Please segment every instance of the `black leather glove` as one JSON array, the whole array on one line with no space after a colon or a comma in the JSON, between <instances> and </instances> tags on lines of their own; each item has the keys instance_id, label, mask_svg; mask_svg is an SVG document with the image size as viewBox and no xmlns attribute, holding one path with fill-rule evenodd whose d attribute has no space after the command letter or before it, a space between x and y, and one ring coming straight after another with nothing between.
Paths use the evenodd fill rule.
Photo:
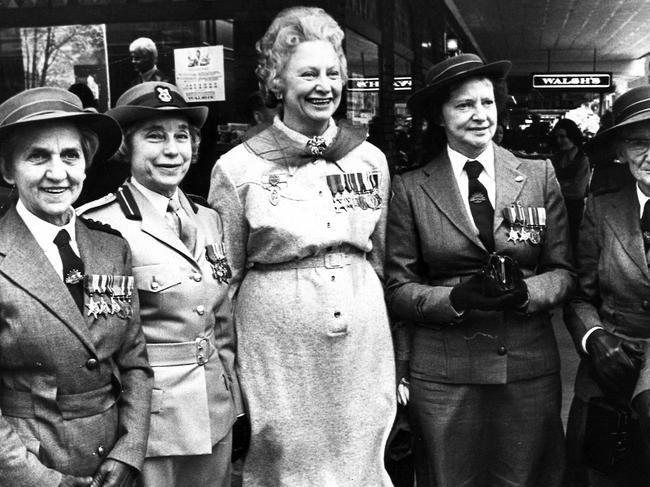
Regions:
<instances>
[{"instance_id":1,"label":"black leather glove","mask_svg":"<svg viewBox=\"0 0 650 487\"><path fill-rule=\"evenodd\" d=\"M248 415L243 414L237 418L233 426L233 433L231 461L233 462L241 458L245 457L250 443L251 427Z\"/></svg>"},{"instance_id":2,"label":"black leather glove","mask_svg":"<svg viewBox=\"0 0 650 487\"><path fill-rule=\"evenodd\" d=\"M632 403L632 407L637 413L639 419L639 423L642 436L647 443L650 444L650 390L645 390L635 397Z\"/></svg>"},{"instance_id":3,"label":"black leather glove","mask_svg":"<svg viewBox=\"0 0 650 487\"><path fill-rule=\"evenodd\" d=\"M517 308L525 304L528 296L527 289L525 282L521 280L518 286L508 291L499 290L495 283L486 277L485 273L480 272L453 287L450 293L450 300L454 309L460 312L471 309L476 309L486 311L500 311Z\"/></svg>"},{"instance_id":4,"label":"black leather glove","mask_svg":"<svg viewBox=\"0 0 650 487\"><path fill-rule=\"evenodd\" d=\"M133 487L137 475L137 471L132 467L120 461L108 458L99 467L94 477L90 487Z\"/></svg>"},{"instance_id":5,"label":"black leather glove","mask_svg":"<svg viewBox=\"0 0 650 487\"><path fill-rule=\"evenodd\" d=\"M632 342L627 341L612 334L603 329L598 329L589 336L586 344L586 348L589 355L589 359L595 373L595 378L604 392L613 392L619 394L631 395L637 380L643 357L643 349Z\"/></svg>"},{"instance_id":6,"label":"black leather glove","mask_svg":"<svg viewBox=\"0 0 650 487\"><path fill-rule=\"evenodd\" d=\"M501 297L502 310L513 309L518 309L524 307L528 301L528 291L527 286L523 278L523 274L516 259L506 256L492 254L484 270L485 276L485 288L484 293L488 296Z\"/></svg>"}]
</instances>

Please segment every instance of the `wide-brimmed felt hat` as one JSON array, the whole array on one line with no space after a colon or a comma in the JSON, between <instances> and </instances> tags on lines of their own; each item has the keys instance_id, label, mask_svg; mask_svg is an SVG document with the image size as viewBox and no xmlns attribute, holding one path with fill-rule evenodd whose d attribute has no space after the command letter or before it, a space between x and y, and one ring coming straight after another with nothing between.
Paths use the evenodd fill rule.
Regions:
<instances>
[{"instance_id":1,"label":"wide-brimmed felt hat","mask_svg":"<svg viewBox=\"0 0 650 487\"><path fill-rule=\"evenodd\" d=\"M120 145L122 140L122 132L116 121L107 115L99 113L92 109L84 109L78 96L64 89L55 87L39 87L23 91L13 96L0 104L0 143L16 127L60 120L74 122L80 126L89 128L96 133L99 139L99 146L94 158L99 160L106 159L113 155ZM93 161L87 161L89 165Z\"/></svg>"},{"instance_id":2,"label":"wide-brimmed felt hat","mask_svg":"<svg viewBox=\"0 0 650 487\"><path fill-rule=\"evenodd\" d=\"M408 107L412 113L428 110L429 106L427 102L443 88L467 78L482 76L492 79L498 79L505 78L511 67L511 62L507 60L502 60L487 64L478 56L474 54L462 54L444 60L436 64L429 69L425 78L425 86L412 94L407 101Z\"/></svg>"},{"instance_id":3,"label":"wide-brimmed felt hat","mask_svg":"<svg viewBox=\"0 0 650 487\"><path fill-rule=\"evenodd\" d=\"M619 96L614 102L612 108L612 113L613 125L599 131L591 141L590 146L592 150L601 150L607 145L611 144L613 138L618 131L622 128L633 124L650 120L650 86L641 86L632 89Z\"/></svg>"},{"instance_id":4,"label":"wide-brimmed felt hat","mask_svg":"<svg viewBox=\"0 0 650 487\"><path fill-rule=\"evenodd\" d=\"M192 124L200 128L204 124L208 114L208 108L204 106L189 106L185 96L179 88L170 83L153 81L139 84L129 89L118 99L115 107L105 112L116 119L121 126L125 127L137 121L159 116L164 113L181 114L187 117Z\"/></svg>"}]
</instances>

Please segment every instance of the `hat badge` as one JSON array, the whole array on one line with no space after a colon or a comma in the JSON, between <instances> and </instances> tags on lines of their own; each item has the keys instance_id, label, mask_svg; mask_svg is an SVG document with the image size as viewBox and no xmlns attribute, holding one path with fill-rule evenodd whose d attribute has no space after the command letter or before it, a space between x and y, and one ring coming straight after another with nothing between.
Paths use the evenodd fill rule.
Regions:
<instances>
[{"instance_id":1,"label":"hat badge","mask_svg":"<svg viewBox=\"0 0 650 487\"><path fill-rule=\"evenodd\" d=\"M172 97L168 87L158 86L155 89L158 100L164 103L168 103L172 101Z\"/></svg>"}]
</instances>

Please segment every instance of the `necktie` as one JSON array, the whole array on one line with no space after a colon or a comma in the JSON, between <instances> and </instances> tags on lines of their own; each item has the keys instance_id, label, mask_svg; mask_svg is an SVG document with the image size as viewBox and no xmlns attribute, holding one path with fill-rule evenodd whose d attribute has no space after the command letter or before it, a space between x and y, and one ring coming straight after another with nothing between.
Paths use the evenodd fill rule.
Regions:
<instances>
[{"instance_id":1,"label":"necktie","mask_svg":"<svg viewBox=\"0 0 650 487\"><path fill-rule=\"evenodd\" d=\"M475 224L479 231L479 238L489 252L494 252L493 222L494 211L489 199L486 188L478 179L478 177L484 168L481 163L477 161L467 161L464 167L468 176L468 196L471 213Z\"/></svg>"},{"instance_id":2,"label":"necktie","mask_svg":"<svg viewBox=\"0 0 650 487\"><path fill-rule=\"evenodd\" d=\"M647 200L644 206L643 213L640 221L642 234L643 238L645 252L647 254L650 247L650 200Z\"/></svg>"},{"instance_id":3,"label":"necktie","mask_svg":"<svg viewBox=\"0 0 650 487\"><path fill-rule=\"evenodd\" d=\"M70 245L70 234L63 228L54 239L54 243L57 245L63 266L63 275L64 281L69 291L81 312L83 313L83 276L85 271L83 262L77 254L75 253Z\"/></svg>"},{"instance_id":4,"label":"necktie","mask_svg":"<svg viewBox=\"0 0 650 487\"><path fill-rule=\"evenodd\" d=\"M174 230L184 244L191 253L194 253L196 242L196 227L189 217L181 207L178 201L170 198L168 205L166 215L166 220Z\"/></svg>"}]
</instances>

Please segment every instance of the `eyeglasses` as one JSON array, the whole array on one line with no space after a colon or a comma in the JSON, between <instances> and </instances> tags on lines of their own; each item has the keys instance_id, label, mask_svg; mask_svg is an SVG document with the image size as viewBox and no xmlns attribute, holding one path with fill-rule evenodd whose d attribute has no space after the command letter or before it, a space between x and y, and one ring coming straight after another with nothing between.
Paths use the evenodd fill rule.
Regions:
<instances>
[{"instance_id":1,"label":"eyeglasses","mask_svg":"<svg viewBox=\"0 0 650 487\"><path fill-rule=\"evenodd\" d=\"M623 138L623 142L628 150L635 155L639 155L646 152L650 149L650 138Z\"/></svg>"}]
</instances>

